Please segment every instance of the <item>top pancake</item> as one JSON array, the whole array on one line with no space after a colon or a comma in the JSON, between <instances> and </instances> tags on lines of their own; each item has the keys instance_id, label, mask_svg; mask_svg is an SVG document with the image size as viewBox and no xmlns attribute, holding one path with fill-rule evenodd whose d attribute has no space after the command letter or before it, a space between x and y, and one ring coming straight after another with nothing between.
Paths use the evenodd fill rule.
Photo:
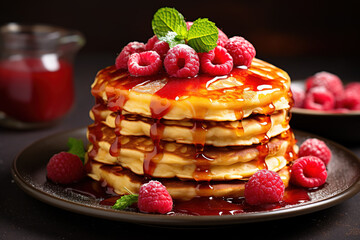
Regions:
<instances>
[{"instance_id":1,"label":"top pancake","mask_svg":"<svg viewBox=\"0 0 360 240\"><path fill-rule=\"evenodd\" d=\"M250 68L234 68L229 75L213 77L204 74L200 74L193 78L182 79L169 77L164 72L155 76L143 77L131 77L127 71L121 70L116 70L115 66L111 66L99 71L92 86L92 92L98 104L105 105L110 111L123 111L148 117L158 119L162 118L170 120L195 119L218 121L233 121L248 117L251 113L266 114L271 114L276 110L289 109L292 101L290 89L290 78L286 72L270 64L255 58Z\"/></svg>"}]
</instances>

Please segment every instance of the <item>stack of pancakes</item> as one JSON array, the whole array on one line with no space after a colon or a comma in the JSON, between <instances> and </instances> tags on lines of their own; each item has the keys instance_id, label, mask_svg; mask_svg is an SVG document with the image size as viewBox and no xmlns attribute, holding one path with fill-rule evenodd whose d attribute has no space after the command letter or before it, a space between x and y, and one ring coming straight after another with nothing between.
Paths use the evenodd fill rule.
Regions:
<instances>
[{"instance_id":1,"label":"stack of pancakes","mask_svg":"<svg viewBox=\"0 0 360 240\"><path fill-rule=\"evenodd\" d=\"M267 169L278 172L287 186L289 178L288 164L296 157L296 142L289 126L289 113L292 103L292 96L290 90L290 79L286 72L261 60L254 59L250 68L234 68L230 74L216 77L200 74L193 78L182 79L169 77L166 73L148 77L133 77L126 71L111 66L99 71L92 86L92 93L97 102L89 113L94 123L88 127L88 137L90 144L87 155L87 170L89 176L110 186L117 194L137 193L141 184L152 179L161 181L174 199L189 199L198 196L233 197L243 197L244 184L258 169Z\"/></svg>"}]
</instances>

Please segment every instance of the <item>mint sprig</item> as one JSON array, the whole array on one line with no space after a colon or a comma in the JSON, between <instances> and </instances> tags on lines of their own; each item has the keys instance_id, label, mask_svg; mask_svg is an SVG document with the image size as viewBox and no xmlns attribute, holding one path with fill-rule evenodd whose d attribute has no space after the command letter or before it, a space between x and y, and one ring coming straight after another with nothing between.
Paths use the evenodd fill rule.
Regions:
<instances>
[{"instance_id":1,"label":"mint sprig","mask_svg":"<svg viewBox=\"0 0 360 240\"><path fill-rule=\"evenodd\" d=\"M116 202L112 207L113 209L122 210L130 206L138 201L138 194L127 194L129 195L124 195L116 201Z\"/></svg>"},{"instance_id":2,"label":"mint sprig","mask_svg":"<svg viewBox=\"0 0 360 240\"><path fill-rule=\"evenodd\" d=\"M182 14L175 9L166 7L158 10L154 15L152 22L152 27L154 32L160 41L161 40L167 42L171 48L177 45L186 43L193 48L197 52L208 52L213 49L217 46L218 34L218 29L213 22L210 21L206 18L196 20L188 31L187 29L186 22Z\"/></svg>"},{"instance_id":3,"label":"mint sprig","mask_svg":"<svg viewBox=\"0 0 360 240\"><path fill-rule=\"evenodd\" d=\"M158 37L159 39L168 42L171 46L175 43L179 44L184 43L187 36L187 30L186 23L182 14L177 11L176 9L172 8L165 7L158 10L155 14L152 21L152 27L154 32Z\"/></svg>"},{"instance_id":4,"label":"mint sprig","mask_svg":"<svg viewBox=\"0 0 360 240\"><path fill-rule=\"evenodd\" d=\"M218 34L218 29L213 22L210 21L206 18L201 19L201 18L195 21L189 30L187 40L189 45L197 52L208 52L213 49L217 46Z\"/></svg>"},{"instance_id":5,"label":"mint sprig","mask_svg":"<svg viewBox=\"0 0 360 240\"><path fill-rule=\"evenodd\" d=\"M69 148L68 152L72 154L77 155L82 161L84 164L85 152L84 145L82 140L70 137L68 140L67 144Z\"/></svg>"}]
</instances>

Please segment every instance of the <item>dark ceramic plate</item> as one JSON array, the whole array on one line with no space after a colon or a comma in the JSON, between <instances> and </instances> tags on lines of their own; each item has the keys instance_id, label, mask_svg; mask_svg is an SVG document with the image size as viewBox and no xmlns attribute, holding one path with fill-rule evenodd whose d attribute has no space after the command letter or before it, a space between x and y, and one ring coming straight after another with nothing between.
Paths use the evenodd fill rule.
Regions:
<instances>
[{"instance_id":1,"label":"dark ceramic plate","mask_svg":"<svg viewBox=\"0 0 360 240\"><path fill-rule=\"evenodd\" d=\"M337 142L342 143L353 144L360 143L360 129L359 125L360 121L360 111L351 111L343 113L335 112L327 112L297 108L291 108L292 116L290 124L292 128L302 130L309 132L328 138ZM305 80L296 80L291 82L293 87L304 89L305 84Z\"/></svg>"},{"instance_id":2,"label":"dark ceramic plate","mask_svg":"<svg viewBox=\"0 0 360 240\"><path fill-rule=\"evenodd\" d=\"M323 139L328 145L333 153L333 157L328 166L328 177L327 182L321 189L309 193L311 200L307 202L295 205L291 205L277 209L268 211L250 212L236 215L214 216L167 215L153 214L146 214L135 212L114 210L107 206L100 205L98 200L72 192L66 191L64 187L53 184L46 180L46 165L50 157L54 154L64 150L68 147L66 145L68 137L82 138L86 143L86 129L83 128L75 130L61 133L50 136L33 143L21 152L13 162L12 171L13 178L24 191L30 195L46 203L63 209L82 214L106 219L153 225L182 226L204 226L241 223L263 221L291 217L309 213L330 207L343 201L355 195L360 189L360 160L355 155L345 148L329 140ZM309 137L316 137L313 135L298 131L295 131L299 144Z\"/></svg>"}]
</instances>

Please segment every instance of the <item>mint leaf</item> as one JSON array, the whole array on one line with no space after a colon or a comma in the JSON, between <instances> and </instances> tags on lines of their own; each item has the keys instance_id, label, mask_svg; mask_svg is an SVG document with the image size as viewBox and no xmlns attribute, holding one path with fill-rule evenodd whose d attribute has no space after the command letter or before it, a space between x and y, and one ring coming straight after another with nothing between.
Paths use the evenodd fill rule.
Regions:
<instances>
[{"instance_id":1,"label":"mint leaf","mask_svg":"<svg viewBox=\"0 0 360 240\"><path fill-rule=\"evenodd\" d=\"M179 38L179 34L178 36L175 32L169 32L163 37L159 37L159 40L164 41L168 43L170 48L171 48L179 44L185 44L185 40L181 38Z\"/></svg>"},{"instance_id":2,"label":"mint leaf","mask_svg":"<svg viewBox=\"0 0 360 240\"><path fill-rule=\"evenodd\" d=\"M78 156L82 161L84 164L85 152L83 142L83 141L79 139L69 137L67 144L69 148L68 152Z\"/></svg>"},{"instance_id":3,"label":"mint leaf","mask_svg":"<svg viewBox=\"0 0 360 240\"><path fill-rule=\"evenodd\" d=\"M204 52L208 52L213 49L217 46L218 34L218 29L213 22L210 21L206 18L201 19L201 18L195 21L189 30L188 33L187 41L188 45L192 47L195 51L199 53Z\"/></svg>"},{"instance_id":4,"label":"mint leaf","mask_svg":"<svg viewBox=\"0 0 360 240\"><path fill-rule=\"evenodd\" d=\"M138 194L127 194L129 195L125 195L118 199L114 205L112 207L113 209L122 210L128 207L134 203L136 203L138 200Z\"/></svg>"},{"instance_id":5,"label":"mint leaf","mask_svg":"<svg viewBox=\"0 0 360 240\"><path fill-rule=\"evenodd\" d=\"M176 9L172 8L165 7L158 10L155 14L152 21L152 27L154 32L157 36L159 39L166 36L168 32L172 32L176 33L177 40L178 39L185 39L187 36L187 30L186 23L182 14L177 11Z\"/></svg>"}]
</instances>

